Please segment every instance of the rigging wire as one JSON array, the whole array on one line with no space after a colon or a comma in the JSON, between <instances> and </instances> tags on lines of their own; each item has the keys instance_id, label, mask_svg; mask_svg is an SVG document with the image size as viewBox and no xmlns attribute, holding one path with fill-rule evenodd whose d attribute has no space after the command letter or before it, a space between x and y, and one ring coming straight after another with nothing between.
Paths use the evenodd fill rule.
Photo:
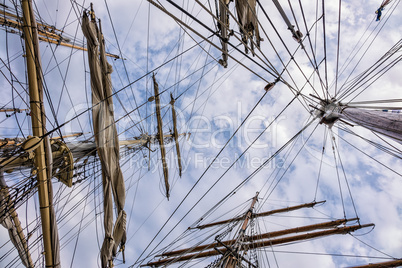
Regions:
<instances>
[{"instance_id":1,"label":"rigging wire","mask_svg":"<svg viewBox=\"0 0 402 268\"><path fill-rule=\"evenodd\" d=\"M266 91L255 105L251 111L248 114L245 119L244 119L236 130L227 141L225 144L214 158L214 159L203 172L201 176L199 177L190 190L185 196L168 219L160 229L144 250L137 259L136 263L133 264L133 266L137 263L148 248L162 230L170 220L178 209L181 206L198 184L206 173L210 168L212 164L222 152L233 138L255 109L265 96L267 93ZM189 211L186 215L190 212L191 211Z\"/></svg>"},{"instance_id":2,"label":"rigging wire","mask_svg":"<svg viewBox=\"0 0 402 268\"><path fill-rule=\"evenodd\" d=\"M346 84L353 73L354 71L360 63L373 44L375 40L378 36L381 31L385 26L388 21L389 17L388 17L386 21L380 28L373 38L373 39L365 50L353 69L351 71L349 75L342 86L340 90L342 90L342 88L344 92L338 97L338 99L342 99L350 90L351 87L349 87L349 90L346 87L345 89L343 88ZM361 48L363 47L364 43L366 43L371 35L371 33L364 42ZM391 13L391 15L394 11L396 7L397 6L395 6ZM357 54L360 49L354 54L357 55ZM399 0L397 4L399 4L400 1ZM377 24L376 28L379 27ZM351 62L353 58L349 61ZM370 70L373 66L370 68L369 68ZM340 91L340 92L338 94L342 92Z\"/></svg>"},{"instance_id":3,"label":"rigging wire","mask_svg":"<svg viewBox=\"0 0 402 268\"><path fill-rule=\"evenodd\" d=\"M327 138L329 134L327 133L328 129L329 128L325 128L324 131L323 142L321 156L319 169L318 174L316 186L314 197L313 201L314 200L315 201L317 197L318 189L321 173L323 161L325 151L325 147L327 142Z\"/></svg>"},{"instance_id":4,"label":"rigging wire","mask_svg":"<svg viewBox=\"0 0 402 268\"><path fill-rule=\"evenodd\" d=\"M335 82L335 92L334 94L336 97L337 93L338 87L338 83L339 75L338 77L339 63L339 56L340 48L341 30L341 20L342 0L339 0L338 17L338 29L337 46L336 63Z\"/></svg>"},{"instance_id":5,"label":"rigging wire","mask_svg":"<svg viewBox=\"0 0 402 268\"><path fill-rule=\"evenodd\" d=\"M195 105L195 104L194 103L194 105ZM194 106L193 105L193 107L194 107ZM137 185L138 187L138 184Z\"/></svg>"},{"instance_id":6,"label":"rigging wire","mask_svg":"<svg viewBox=\"0 0 402 268\"><path fill-rule=\"evenodd\" d=\"M76 240L72 257L70 267L73 267L73 264L76 251L78 243L79 235L80 237L81 230L83 219L85 212L87 201L88 198L85 198L84 208L82 213L81 220L79 225L79 229L78 234L76 238ZM88 185L88 189L87 196L89 195L90 186L90 182Z\"/></svg>"},{"instance_id":7,"label":"rigging wire","mask_svg":"<svg viewBox=\"0 0 402 268\"><path fill-rule=\"evenodd\" d=\"M346 218L346 213L344 201L340 178L338 169L338 161L335 152L335 139L333 133L331 129L329 129L329 134L330 132L331 138L332 150L335 167L338 184L339 191L341 203L342 203L342 207L345 220Z\"/></svg>"},{"instance_id":8,"label":"rigging wire","mask_svg":"<svg viewBox=\"0 0 402 268\"><path fill-rule=\"evenodd\" d=\"M123 56L120 46L115 29L112 18L110 12L107 2L107 0L104 0L106 8L109 18L115 38L116 42L119 52L122 58ZM129 85L130 83L131 84L129 76L125 63L124 59L122 62ZM138 107L136 97L132 88L131 85L130 85L130 89L134 100L135 106ZM139 125L143 133L144 130L144 126L142 125ZM137 112L140 119L141 117L141 115L139 110L137 110ZM131 98L128 98L129 101L131 101Z\"/></svg>"},{"instance_id":9,"label":"rigging wire","mask_svg":"<svg viewBox=\"0 0 402 268\"><path fill-rule=\"evenodd\" d=\"M332 149L337 152L338 157L340 166L343 173L344 178L349 194L351 201L355 214L356 218L359 218L356 207L354 199L352 195L349 181L348 181L344 166L342 162L342 161L339 149L335 140L335 137L333 133L332 129L330 129L330 133L333 141L333 146L336 148Z\"/></svg>"},{"instance_id":10,"label":"rigging wire","mask_svg":"<svg viewBox=\"0 0 402 268\"><path fill-rule=\"evenodd\" d=\"M178 225L194 208L208 193L223 177L229 170L255 142L265 131L272 123L274 120L267 127L248 147L232 164L213 184L181 219L175 226L162 240L163 241ZM243 185L249 180L256 175L255 174L261 170L261 168L271 161L276 155L288 145L290 141L288 141L285 145L280 148L275 154L270 157L256 170L244 180L234 189L230 192L234 192ZM189 195L211 166L214 161L213 160L190 190L182 201L162 227L158 233L161 232L162 229L172 217L179 207ZM218 154L213 158L216 159L244 123L264 97L266 92L262 97L257 103L247 116L242 122L234 133L231 137L222 148ZM150 245L157 235L153 239L137 260L133 265L134 265L140 261L140 257L144 254L145 251ZM281 111L283 112L296 98L295 96L290 103ZM304 129L308 127L311 123L305 126L302 130L297 133L300 134ZM227 199L231 195L229 194L222 199L223 200ZM157 244L148 256L157 248ZM290 140L292 140L297 136L295 136Z\"/></svg>"},{"instance_id":11,"label":"rigging wire","mask_svg":"<svg viewBox=\"0 0 402 268\"><path fill-rule=\"evenodd\" d=\"M282 77L283 72L285 72L285 71L289 74L290 78L293 82L297 89L297 83L293 80L293 76L289 73L288 66L291 62L294 62L296 66L304 78L314 91L315 91L314 87L311 84L301 67L296 61L294 57L295 53L296 54L297 50L292 54L282 38L278 31L269 17L263 6L261 4L259 0L256 1L259 5L265 16L275 31L275 32L280 39L283 45L288 53L290 57L288 64L285 65L282 60L275 48L275 46L270 42L272 47L273 47L281 63L284 67L280 77ZM282 80L285 84L289 86L290 90L292 87L286 81ZM301 92L301 89L296 92ZM266 34L267 38L269 36L264 32ZM314 68L314 73L316 68ZM269 37L268 40L270 41ZM317 91L316 94L318 95Z\"/></svg>"},{"instance_id":12,"label":"rigging wire","mask_svg":"<svg viewBox=\"0 0 402 268\"><path fill-rule=\"evenodd\" d=\"M316 54L312 44L310 30L308 30L307 23L303 7L301 1L299 0L299 4L303 19L304 24L306 31L306 36L309 42L311 53L312 53L313 61L309 60L316 70L318 76L323 94L324 97L328 98L327 93L326 95L327 91L324 88L325 86L323 81L322 80L320 72L318 67L322 63L318 64L317 61ZM323 13L318 19L318 10L316 7L316 19L314 23L315 33L316 40L317 40L317 36L318 22L324 15ZM317 3L318 5L318 0Z\"/></svg>"},{"instance_id":13,"label":"rigging wire","mask_svg":"<svg viewBox=\"0 0 402 268\"><path fill-rule=\"evenodd\" d=\"M399 176L402 177L402 174L394 170L393 168L389 167L375 158L371 156L362 150L356 147L356 146L349 142L345 139L342 136L338 135L338 138L342 139L344 141L354 148L368 157L372 160L373 160L381 165L394 173ZM367 142L371 143L368 140L363 138L364 137L358 136ZM358 135L352 132L348 132L350 133L356 135ZM345 131L346 130L341 128L340 129ZM346 131L347 132L349 131Z\"/></svg>"}]
</instances>

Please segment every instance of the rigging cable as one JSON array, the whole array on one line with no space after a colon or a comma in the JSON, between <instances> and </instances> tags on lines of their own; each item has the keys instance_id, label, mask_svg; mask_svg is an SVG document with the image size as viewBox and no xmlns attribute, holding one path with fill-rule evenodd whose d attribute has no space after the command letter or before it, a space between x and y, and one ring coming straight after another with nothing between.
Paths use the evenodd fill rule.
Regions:
<instances>
[{"instance_id":1,"label":"rigging cable","mask_svg":"<svg viewBox=\"0 0 402 268\"><path fill-rule=\"evenodd\" d=\"M335 87L335 91L334 96L338 95L337 94L338 87L338 83L339 75L338 77L339 61L340 42L341 34L341 6L342 0L339 0L338 17L338 30L337 47L336 62Z\"/></svg>"},{"instance_id":2,"label":"rigging cable","mask_svg":"<svg viewBox=\"0 0 402 268\"><path fill-rule=\"evenodd\" d=\"M162 230L167 224L173 216L177 211L178 209L192 192L201 180L206 173L210 168L212 164L222 152L233 138L255 109L265 96L268 92L265 92L249 113L236 130L227 141L225 144L214 158L214 159L203 172L201 176L199 177L190 190L169 217L168 219L156 234L154 237L140 255L137 259L137 260L131 267L135 265L140 259L145 252L156 238ZM191 211L190 209L190 211L186 213L186 215Z\"/></svg>"},{"instance_id":3,"label":"rigging cable","mask_svg":"<svg viewBox=\"0 0 402 268\"><path fill-rule=\"evenodd\" d=\"M316 186L314 198L314 202L315 201L317 196L319 183L322 169L322 165L325 151L325 147L327 142L327 138L329 134L327 131L328 131L328 128L325 128L324 131L324 135L322 148L320 164L318 174Z\"/></svg>"},{"instance_id":4,"label":"rigging cable","mask_svg":"<svg viewBox=\"0 0 402 268\"><path fill-rule=\"evenodd\" d=\"M138 258L136 262L131 266L133 266L140 261L143 262L140 259L147 249L156 238L157 236L162 230L167 223L173 216L178 209L187 198L209 169L212 164L226 147L241 127L247 120L248 118L257 106L262 100L267 92L266 91L261 98L249 113L236 130L231 136L225 144L214 158L214 159L203 172L196 182L168 219L151 241ZM193 206L181 219L175 226L162 240L148 255L149 256L155 249L178 225L194 208L208 193L223 177L229 170L245 153L266 130L276 120L273 120L248 147L231 165L214 183L200 199ZM267 164L270 160L274 158L276 154L278 154L283 148L287 146L289 142L286 144L266 161L260 167ZM259 170L255 171L240 184L232 192L237 189L258 172ZM282 113L297 97L296 95L292 100L281 112L276 118L278 118ZM228 193L222 200L224 200L230 196ZM301 133L302 131L298 132Z\"/></svg>"}]
</instances>

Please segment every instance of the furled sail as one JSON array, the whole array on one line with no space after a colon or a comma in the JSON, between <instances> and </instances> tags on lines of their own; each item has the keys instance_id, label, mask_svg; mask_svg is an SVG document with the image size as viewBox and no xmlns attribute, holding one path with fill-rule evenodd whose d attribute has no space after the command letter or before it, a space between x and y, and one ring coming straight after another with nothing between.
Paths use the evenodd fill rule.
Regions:
<instances>
[{"instance_id":1,"label":"furled sail","mask_svg":"<svg viewBox=\"0 0 402 268\"><path fill-rule=\"evenodd\" d=\"M381 5L375 12L377 15L376 21L380 21L382 14L383 9L384 11L385 6L389 4L392 1L390 0L384 0Z\"/></svg>"},{"instance_id":2,"label":"furled sail","mask_svg":"<svg viewBox=\"0 0 402 268\"><path fill-rule=\"evenodd\" d=\"M316 115L321 119L320 123L327 124L330 128L338 120L348 121L361 126L375 132L392 138L401 143L402 143L402 115L399 110L395 110L395 112L388 112L388 110L373 110L351 107L335 101L328 101L330 102L321 101L321 107L316 111Z\"/></svg>"},{"instance_id":3,"label":"furled sail","mask_svg":"<svg viewBox=\"0 0 402 268\"><path fill-rule=\"evenodd\" d=\"M112 257L116 256L118 244L123 251L126 239L126 214L124 210L125 198L125 187L122 172L119 165L119 143L114 118L111 83L110 76L112 70L111 65L107 62L105 53L104 42L100 27L97 27L93 13L90 20L84 11L82 22L82 26L83 32L87 40L89 64L91 75L92 99L92 112L95 141L97 148L97 152L101 162L102 168L104 203L104 222L105 236L101 251L101 257L102 267L107 267L112 265ZM113 204L112 195L113 195L118 215L115 223L113 227Z\"/></svg>"},{"instance_id":4,"label":"furled sail","mask_svg":"<svg viewBox=\"0 0 402 268\"><path fill-rule=\"evenodd\" d=\"M34 267L28 248L27 242L24 235L23 235L19 220L15 209L10 206L9 201L9 194L7 185L4 179L3 173L0 169L0 207L1 211L7 211L4 216L0 218L0 224L8 230L10 239L17 250L23 265L26 267Z\"/></svg>"},{"instance_id":5,"label":"furled sail","mask_svg":"<svg viewBox=\"0 0 402 268\"><path fill-rule=\"evenodd\" d=\"M256 14L256 0L236 0L236 9L238 17L240 30L242 34L242 38L243 42L247 45L249 38L252 52L254 55L254 50L253 37L255 36L257 47L260 47L261 38L259 34L258 22ZM247 53L247 47L246 50Z\"/></svg>"},{"instance_id":6,"label":"furled sail","mask_svg":"<svg viewBox=\"0 0 402 268\"><path fill-rule=\"evenodd\" d=\"M395 113L385 112L378 110L367 110L349 107L342 110L343 111L339 114L339 118L353 122L359 125L392 138L402 143L402 113Z\"/></svg>"}]
</instances>

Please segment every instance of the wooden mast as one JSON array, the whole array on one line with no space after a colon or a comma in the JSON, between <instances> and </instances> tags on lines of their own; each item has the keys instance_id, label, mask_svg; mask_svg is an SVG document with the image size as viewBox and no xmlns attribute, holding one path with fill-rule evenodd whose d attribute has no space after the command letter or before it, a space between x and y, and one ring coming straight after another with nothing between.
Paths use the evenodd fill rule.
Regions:
<instances>
[{"instance_id":1,"label":"wooden mast","mask_svg":"<svg viewBox=\"0 0 402 268\"><path fill-rule=\"evenodd\" d=\"M32 5L30 0L22 0L22 7L24 16L23 27L24 33L29 87L30 103L32 126L33 136L42 138L45 133L44 122L43 122L45 110L44 109L41 88L38 84L40 75L40 66L38 66L39 60L36 51L38 51L37 32L35 17L32 13ZM52 246L52 234L51 217L53 206L50 201L49 194L51 191L50 179L47 175L47 168L46 164L44 139L40 139L39 145L35 150L35 162L38 184L38 190L42 228L44 251L46 267L58 267L60 263L54 263L54 252Z\"/></svg>"},{"instance_id":2,"label":"wooden mast","mask_svg":"<svg viewBox=\"0 0 402 268\"><path fill-rule=\"evenodd\" d=\"M163 171L165 184L166 194L167 199L169 199L169 187L170 189L168 178L168 168L166 160L166 152L164 144L164 138L163 131L162 126L163 128L160 107L160 103L159 90L158 85L156 81L155 75L153 74L154 89L155 97L156 115L157 119L158 131L158 138L160 146L161 155L162 161Z\"/></svg>"},{"instance_id":3,"label":"wooden mast","mask_svg":"<svg viewBox=\"0 0 402 268\"><path fill-rule=\"evenodd\" d=\"M172 110L173 126L173 135L175 142L177 157L178 164L179 170L179 175L181 178L182 174L182 168L180 151L178 139L179 136L177 128L177 120L175 108L174 104L175 100L173 97L172 93L170 94L171 98L171 102L170 102Z\"/></svg>"},{"instance_id":4,"label":"wooden mast","mask_svg":"<svg viewBox=\"0 0 402 268\"><path fill-rule=\"evenodd\" d=\"M248 226L248 224L253 214L254 206L258 199L259 192L257 192L253 199L249 209L246 214L245 218L235 243L234 244L231 248L227 247L226 255L225 253L222 258L224 264L223 268L235 268L241 261L237 256L237 252L241 250L243 246L243 244L245 237L245 233Z\"/></svg>"}]
</instances>

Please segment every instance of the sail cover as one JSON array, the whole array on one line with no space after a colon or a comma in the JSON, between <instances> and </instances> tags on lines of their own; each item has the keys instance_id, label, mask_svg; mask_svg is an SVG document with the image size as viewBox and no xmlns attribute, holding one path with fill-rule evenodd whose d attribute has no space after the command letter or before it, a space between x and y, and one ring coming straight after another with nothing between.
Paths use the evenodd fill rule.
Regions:
<instances>
[{"instance_id":1,"label":"sail cover","mask_svg":"<svg viewBox=\"0 0 402 268\"><path fill-rule=\"evenodd\" d=\"M377 110L367 110L355 108L348 107L343 109L343 111L339 115L340 118L350 121L369 129L376 132L390 137L402 143L402 113L395 113L385 112Z\"/></svg>"},{"instance_id":2,"label":"sail cover","mask_svg":"<svg viewBox=\"0 0 402 268\"><path fill-rule=\"evenodd\" d=\"M256 15L256 0L236 0L236 8L239 22L240 26L240 31L243 36L243 42L247 43L248 39L250 38L251 47L253 51L253 36L255 36L256 42L259 48L261 39L259 33L257 16Z\"/></svg>"},{"instance_id":3,"label":"sail cover","mask_svg":"<svg viewBox=\"0 0 402 268\"><path fill-rule=\"evenodd\" d=\"M16 248L22 262L25 267L34 267L28 250L27 242L25 238L22 233L18 233L17 225L20 225L18 218L14 218L10 215L13 208L9 205L10 200L7 185L4 179L3 172L4 171L0 170L0 207L1 211L8 211L4 215L4 217L0 217L0 224L8 230L10 239L13 244Z\"/></svg>"},{"instance_id":4,"label":"sail cover","mask_svg":"<svg viewBox=\"0 0 402 268\"><path fill-rule=\"evenodd\" d=\"M107 267L109 263L116 254L118 244L123 250L126 239L126 214L124 210L125 196L125 187L122 173L119 164L119 145L114 118L111 83L110 76L112 70L111 65L107 62L105 52L103 36L100 30L93 19L90 20L84 11L82 25L83 32L87 40L88 54L91 77L92 99L92 112L95 141L97 148L97 152L101 162L102 167L102 171L104 202L104 222L105 236L101 251L101 257L102 267ZM112 193L113 195L118 215L115 224L113 228L113 206Z\"/></svg>"}]
</instances>

